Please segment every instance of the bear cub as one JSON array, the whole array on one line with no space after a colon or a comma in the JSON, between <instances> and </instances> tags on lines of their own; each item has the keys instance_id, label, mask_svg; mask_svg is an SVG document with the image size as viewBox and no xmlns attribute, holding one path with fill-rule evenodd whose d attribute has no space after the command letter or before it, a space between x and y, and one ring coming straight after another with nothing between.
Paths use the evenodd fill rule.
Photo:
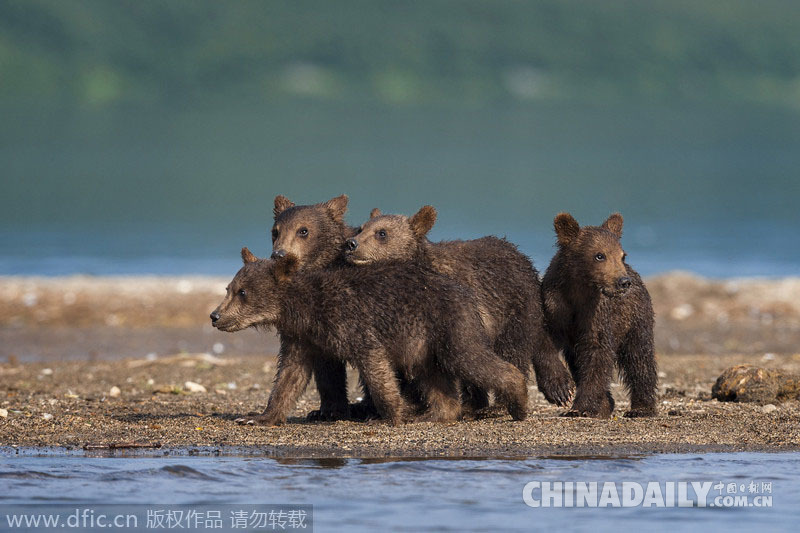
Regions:
<instances>
[{"instance_id":1,"label":"bear cub","mask_svg":"<svg viewBox=\"0 0 800 533\"><path fill-rule=\"evenodd\" d=\"M541 281L529 258L519 252L516 246L506 240L490 236L473 240L432 242L426 236L436 222L437 212L432 206L424 206L411 217L383 214L377 209L372 210L369 220L362 225L358 234L345 241L345 259L351 264L369 268L386 261L419 262L439 273L449 277L472 292L481 322L496 354L504 360L513 364L527 376L533 363L538 387L548 401L560 405L567 405L572 395L572 380L548 334L545 330L541 299ZM485 407L488 402L486 392L467 386L464 391L465 403L475 409Z\"/></svg>"},{"instance_id":2,"label":"bear cub","mask_svg":"<svg viewBox=\"0 0 800 533\"><path fill-rule=\"evenodd\" d=\"M356 367L369 390L379 415L394 426L406 420L410 411L401 393L397 376L418 382L433 414L428 420L456 419L459 415L460 403L454 378L494 392L505 403L514 420L524 420L527 412L527 389L524 376L518 369L494 354L480 322L471 293L442 275L408 262L390 262L368 269L300 270L296 259L292 254L275 260L259 260L245 248L242 252L243 266L228 287L225 299L211 315L213 325L222 331L236 331L253 326L274 325L283 339L292 339L294 348L283 353L267 407L263 414L245 422L272 425L282 423L309 381L313 367L313 355L326 355Z\"/></svg>"},{"instance_id":3,"label":"bear cub","mask_svg":"<svg viewBox=\"0 0 800 533\"><path fill-rule=\"evenodd\" d=\"M639 275L626 262L626 255L621 245L623 219L620 214L613 214L600 226L581 226L569 213L560 213L554 221L558 250L544 276L542 284L546 322L553 339L564 355L576 384L576 394L571 408L565 416L609 417L614 409L614 401L609 389L615 364L620 370L631 400L631 409L624 415L628 417L652 416L656 414L657 368L654 353L654 315L650 297Z\"/></svg>"},{"instance_id":4,"label":"bear cub","mask_svg":"<svg viewBox=\"0 0 800 533\"><path fill-rule=\"evenodd\" d=\"M348 196L342 195L321 203L306 205L297 205L282 194L274 198L274 222L271 229L272 249L272 259L278 259L291 253L298 260L300 270L313 270L341 268L345 265L342 255L345 240L357 233L357 229L345 224L344 217L347 210ZM378 417L368 389L361 381L363 399L353 404L348 404L347 393L346 368L345 363L325 354L313 354L313 374L320 397L320 408L307 414L308 421L328 421L342 419L366 420ZM414 394L413 390L403 382L403 394L415 407L424 409L424 402ZM282 339L281 347L290 350L295 348L292 339Z\"/></svg>"}]
</instances>

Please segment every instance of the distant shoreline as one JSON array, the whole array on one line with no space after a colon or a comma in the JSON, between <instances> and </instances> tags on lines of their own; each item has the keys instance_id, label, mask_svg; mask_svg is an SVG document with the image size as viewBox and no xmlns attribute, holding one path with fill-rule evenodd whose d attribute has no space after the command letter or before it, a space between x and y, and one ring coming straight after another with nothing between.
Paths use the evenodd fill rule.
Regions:
<instances>
[{"instance_id":1,"label":"distant shoreline","mask_svg":"<svg viewBox=\"0 0 800 533\"><path fill-rule=\"evenodd\" d=\"M190 343L195 329L211 338L216 334L210 327L208 314L221 301L230 278L213 276L134 276L104 277L84 276L52 277L0 276L0 341L19 338L23 331L55 332L60 336L64 329L85 330L102 337L150 328L168 337L174 329L183 329ZM781 353L793 354L800 351L800 277L771 279L745 278L714 280L684 272L672 272L645 278L652 297L656 314L656 352L666 354L705 353L711 354L734 353L750 354ZM21 349L0 342L0 359ZM227 344L246 337L246 333L219 337Z\"/></svg>"}]
</instances>

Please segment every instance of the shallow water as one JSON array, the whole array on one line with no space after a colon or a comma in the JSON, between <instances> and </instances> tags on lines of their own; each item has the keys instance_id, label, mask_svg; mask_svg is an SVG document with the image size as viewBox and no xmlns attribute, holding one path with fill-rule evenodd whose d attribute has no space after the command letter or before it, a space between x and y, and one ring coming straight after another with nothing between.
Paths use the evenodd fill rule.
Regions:
<instances>
[{"instance_id":1,"label":"shallow water","mask_svg":"<svg viewBox=\"0 0 800 533\"><path fill-rule=\"evenodd\" d=\"M231 503L312 504L316 531L433 530L561 529L598 530L625 528L655 530L751 530L756 527L769 530L792 529L800 517L800 456L792 453L723 453L634 456L432 459L278 459L248 456L101 457L0 455L0 506L21 503L124 504L176 504ZM645 486L647 482L695 482L731 483L772 482L771 492L771 507L726 508L712 507L672 508L638 507L622 508L533 508L523 503L523 488L530 481L549 482L638 482ZM707 500L710 504L719 491L711 489Z\"/></svg>"}]
</instances>

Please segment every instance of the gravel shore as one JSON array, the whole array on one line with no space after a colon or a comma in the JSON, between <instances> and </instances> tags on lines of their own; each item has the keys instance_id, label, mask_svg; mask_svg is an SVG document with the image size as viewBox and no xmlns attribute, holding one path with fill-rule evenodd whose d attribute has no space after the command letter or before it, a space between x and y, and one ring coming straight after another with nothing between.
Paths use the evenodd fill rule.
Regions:
<instances>
[{"instance_id":1,"label":"gravel shore","mask_svg":"<svg viewBox=\"0 0 800 533\"><path fill-rule=\"evenodd\" d=\"M212 331L205 323L208 311L221 299L226 279L69 278L65 279L0 278L0 456L33 447L56 447L63 452L124 453L139 450L162 453L203 448L214 453L255 453L281 457L506 456L628 454L659 452L800 450L800 403L795 400L777 404L722 403L710 398L711 386L726 367L742 364L800 372L800 280L744 280L717 282L678 273L647 280L657 311L657 354L660 371L659 416L651 419L622 419L627 403L623 389L616 385L617 417L607 420L561 418L562 409L549 405L531 383L529 420L517 422L499 411L481 419L449 424L413 423L399 427L355 422L307 423L303 416L319 403L312 383L285 425L272 428L235 425L234 418L264 409L274 375L276 342L273 334L253 331L231 335ZM359 392L351 374L351 396L354 401Z\"/></svg>"},{"instance_id":2,"label":"gravel shore","mask_svg":"<svg viewBox=\"0 0 800 533\"><path fill-rule=\"evenodd\" d=\"M3 393L0 427L0 446L38 446L99 449L134 444L162 448L206 446L224 449L228 447L253 447L267 455L312 457L457 456L509 456L624 453L800 449L800 406L796 400L776 405L722 403L709 398L714 379L729 365L747 363L772 368L800 369L800 356L740 356L676 355L661 357L661 394L658 418L629 420L621 417L626 403L620 387L615 387L618 399L617 417L607 420L560 418L561 409L550 405L532 388L529 420L516 422L500 412L483 419L449 424L413 423L399 427L344 421L329 423L306 423L303 416L318 404L313 386L304 394L286 425L271 428L236 425L234 418L264 408L275 369L275 358L222 358L184 354L165 358L106 361L0 364L0 389ZM354 383L350 392L358 393Z\"/></svg>"}]
</instances>

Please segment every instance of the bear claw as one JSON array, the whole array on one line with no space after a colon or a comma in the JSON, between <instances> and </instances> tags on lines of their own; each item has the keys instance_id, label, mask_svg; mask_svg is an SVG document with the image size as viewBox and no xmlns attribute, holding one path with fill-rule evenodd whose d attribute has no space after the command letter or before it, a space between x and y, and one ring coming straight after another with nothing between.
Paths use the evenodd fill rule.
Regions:
<instances>
[{"instance_id":1,"label":"bear claw","mask_svg":"<svg viewBox=\"0 0 800 533\"><path fill-rule=\"evenodd\" d=\"M267 417L260 415L261 416L247 417L243 417L235 419L235 422L240 425L251 425L249 426L257 425L275 427L279 425L279 423L275 421L273 417Z\"/></svg>"},{"instance_id":2,"label":"bear claw","mask_svg":"<svg viewBox=\"0 0 800 533\"><path fill-rule=\"evenodd\" d=\"M345 420L349 418L348 409L341 410L325 409L327 410L318 409L310 411L305 418L309 422L327 422L341 420Z\"/></svg>"},{"instance_id":3,"label":"bear claw","mask_svg":"<svg viewBox=\"0 0 800 533\"><path fill-rule=\"evenodd\" d=\"M573 397L574 389L572 386L564 386L557 390L551 389L547 392L543 392L547 401L560 407L565 406L571 402Z\"/></svg>"},{"instance_id":4,"label":"bear claw","mask_svg":"<svg viewBox=\"0 0 800 533\"><path fill-rule=\"evenodd\" d=\"M632 409L624 413L624 418L636 418L651 417L656 416L657 413L655 408L635 408L637 409Z\"/></svg>"},{"instance_id":5,"label":"bear claw","mask_svg":"<svg viewBox=\"0 0 800 533\"><path fill-rule=\"evenodd\" d=\"M574 409L570 409L560 416L567 417L594 418L598 418L601 419L605 418L609 418L610 413L605 413L598 411L582 410Z\"/></svg>"}]
</instances>

